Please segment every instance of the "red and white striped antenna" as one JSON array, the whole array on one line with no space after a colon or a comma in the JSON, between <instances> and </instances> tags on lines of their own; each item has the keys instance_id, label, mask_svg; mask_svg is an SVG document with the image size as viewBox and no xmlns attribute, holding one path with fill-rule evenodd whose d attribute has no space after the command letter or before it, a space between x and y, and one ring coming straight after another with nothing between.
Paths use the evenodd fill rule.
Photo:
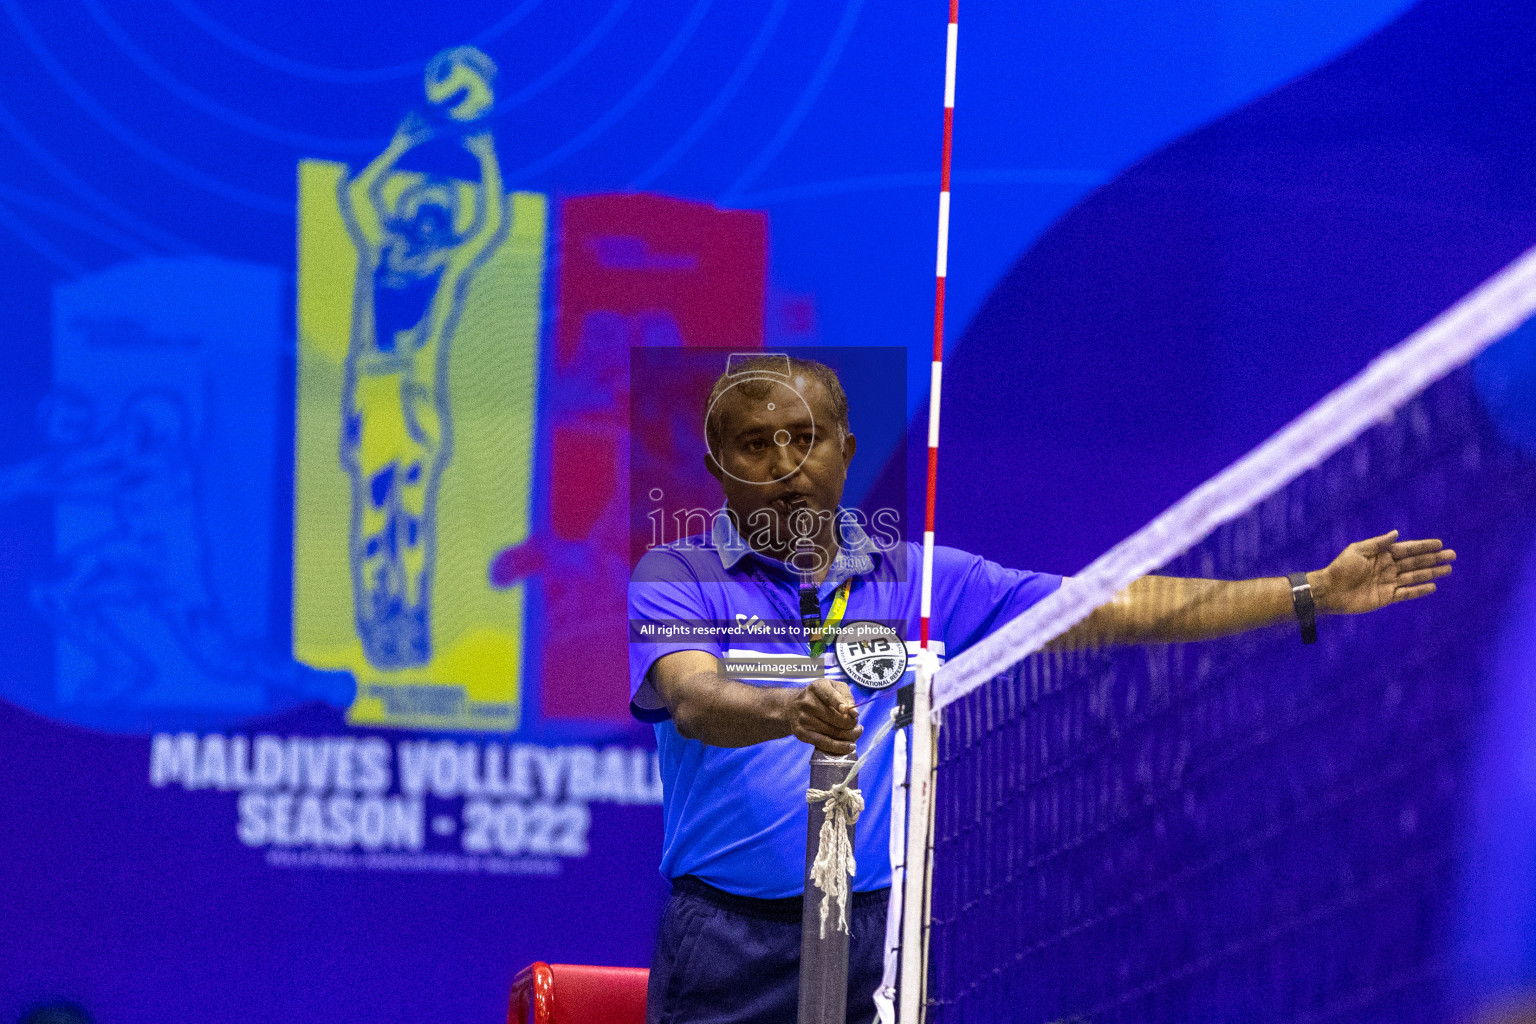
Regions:
<instances>
[{"instance_id":1,"label":"red and white striped antenna","mask_svg":"<svg viewBox=\"0 0 1536 1024\"><path fill-rule=\"evenodd\" d=\"M929 407L929 420L920 622L920 646L926 651L929 644L937 466L946 292L955 83L957 48L957 16L958 0L950 0L946 55L942 148L937 241L935 302Z\"/></svg>"},{"instance_id":2,"label":"red and white striped antenna","mask_svg":"<svg viewBox=\"0 0 1536 1024\"><path fill-rule=\"evenodd\" d=\"M929 406L929 424L920 608L920 649L916 679L905 858L899 1013L899 1024L920 1024L926 1009L927 956L931 870L930 852L934 802L936 725L931 718L931 687L937 659L929 649L938 450L944 333L957 46L958 0L950 0L947 32L942 149L937 242L935 304Z\"/></svg>"}]
</instances>

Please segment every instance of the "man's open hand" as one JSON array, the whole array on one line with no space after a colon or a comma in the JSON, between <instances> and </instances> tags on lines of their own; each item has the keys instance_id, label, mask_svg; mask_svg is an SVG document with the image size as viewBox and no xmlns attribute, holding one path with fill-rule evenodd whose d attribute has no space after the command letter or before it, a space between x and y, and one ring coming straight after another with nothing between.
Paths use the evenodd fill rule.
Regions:
<instances>
[{"instance_id":1,"label":"man's open hand","mask_svg":"<svg viewBox=\"0 0 1536 1024\"><path fill-rule=\"evenodd\" d=\"M397 128L394 137L396 143L414 146L427 141L433 137L435 130L419 112L414 110L408 112L402 119Z\"/></svg>"},{"instance_id":2,"label":"man's open hand","mask_svg":"<svg viewBox=\"0 0 1536 1024\"><path fill-rule=\"evenodd\" d=\"M856 741L862 732L848 687L843 683L820 678L796 693L788 708L790 730L794 736L828 754L841 757L854 752Z\"/></svg>"},{"instance_id":3,"label":"man's open hand","mask_svg":"<svg viewBox=\"0 0 1536 1024\"><path fill-rule=\"evenodd\" d=\"M1351 544L1326 568L1307 575L1319 610L1337 614L1355 614L1372 611L1393 603L1423 597L1436 591L1435 580L1450 574L1456 555L1437 539L1398 541L1398 530L1387 534Z\"/></svg>"}]
</instances>

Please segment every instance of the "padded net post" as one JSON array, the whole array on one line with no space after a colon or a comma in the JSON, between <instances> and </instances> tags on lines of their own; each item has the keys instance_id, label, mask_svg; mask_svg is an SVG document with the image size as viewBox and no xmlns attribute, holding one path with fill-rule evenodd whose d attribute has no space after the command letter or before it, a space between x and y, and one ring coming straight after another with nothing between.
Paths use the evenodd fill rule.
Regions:
<instances>
[{"instance_id":1,"label":"padded net post","mask_svg":"<svg viewBox=\"0 0 1536 1024\"><path fill-rule=\"evenodd\" d=\"M811 867L819 848L819 839L825 816L823 804L809 803L804 907L802 914L802 943L798 1021L802 1024L844 1024L846 1017L847 985L850 934L833 921L822 935L820 905L824 895L811 878ZM810 765L812 790L829 791L846 781L855 762L854 757L835 757L813 749ZM852 844L855 825L847 826L848 840Z\"/></svg>"}]
</instances>

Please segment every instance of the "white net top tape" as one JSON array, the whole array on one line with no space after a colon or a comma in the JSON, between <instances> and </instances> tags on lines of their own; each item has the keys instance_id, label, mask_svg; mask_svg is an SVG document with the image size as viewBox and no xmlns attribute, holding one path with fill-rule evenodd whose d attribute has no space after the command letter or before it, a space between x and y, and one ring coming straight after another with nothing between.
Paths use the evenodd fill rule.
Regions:
<instances>
[{"instance_id":1,"label":"white net top tape","mask_svg":"<svg viewBox=\"0 0 1536 1024\"><path fill-rule=\"evenodd\" d=\"M1420 392L1526 321L1536 310L1536 251L1533 247L1423 327L1370 363L1366 368L1247 455L1181 499L1146 526L1102 555L1062 588L942 667L932 690L934 715L1076 624L1139 577L1168 562L1227 521L1237 517L1331 455Z\"/></svg>"}]
</instances>

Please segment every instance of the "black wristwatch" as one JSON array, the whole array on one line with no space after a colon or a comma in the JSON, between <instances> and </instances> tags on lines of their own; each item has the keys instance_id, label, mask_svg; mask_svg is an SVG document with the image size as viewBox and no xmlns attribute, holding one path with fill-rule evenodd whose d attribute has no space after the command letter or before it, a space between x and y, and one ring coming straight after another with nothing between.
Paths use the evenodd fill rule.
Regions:
<instances>
[{"instance_id":1,"label":"black wristwatch","mask_svg":"<svg viewBox=\"0 0 1536 1024\"><path fill-rule=\"evenodd\" d=\"M1288 576L1294 610L1300 626L1302 641L1305 645L1315 643L1317 639L1316 616L1316 608L1311 586L1307 579L1307 572L1296 572Z\"/></svg>"}]
</instances>

